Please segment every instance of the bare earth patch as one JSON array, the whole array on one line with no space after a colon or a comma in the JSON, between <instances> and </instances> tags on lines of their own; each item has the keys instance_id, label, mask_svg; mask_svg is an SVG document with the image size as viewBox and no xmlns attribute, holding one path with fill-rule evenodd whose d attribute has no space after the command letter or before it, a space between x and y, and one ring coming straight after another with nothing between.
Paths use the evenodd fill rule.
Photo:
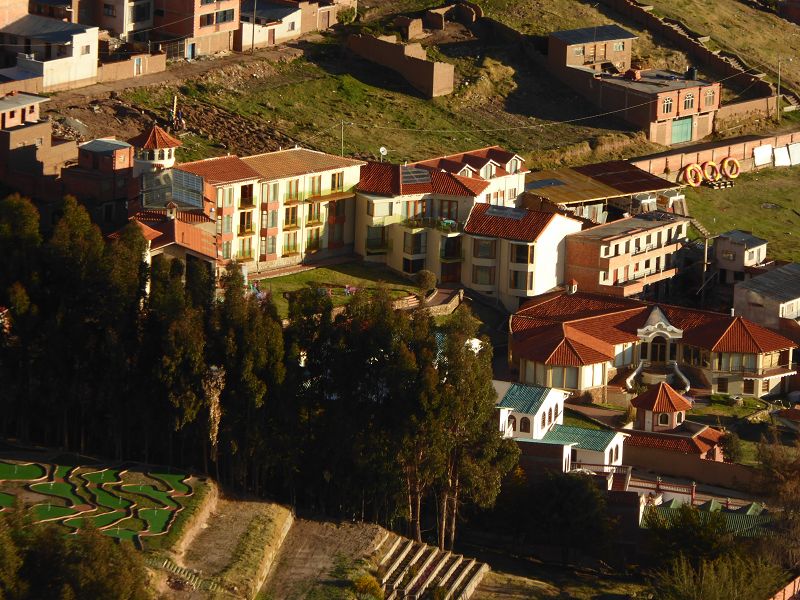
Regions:
<instances>
[{"instance_id":1,"label":"bare earth patch","mask_svg":"<svg viewBox=\"0 0 800 600\"><path fill-rule=\"evenodd\" d=\"M355 523L338 523L300 519L296 519L282 546L275 565L259 596L265 600L291 600L305 598L318 585L325 585L337 561L356 561L371 553L385 532L378 525Z\"/></svg>"}]
</instances>

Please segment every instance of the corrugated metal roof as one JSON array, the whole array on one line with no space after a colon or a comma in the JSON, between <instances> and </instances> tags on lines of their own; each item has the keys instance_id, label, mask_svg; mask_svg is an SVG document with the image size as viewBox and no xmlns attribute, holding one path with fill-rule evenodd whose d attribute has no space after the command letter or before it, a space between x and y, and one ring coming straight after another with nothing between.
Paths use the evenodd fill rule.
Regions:
<instances>
[{"instance_id":1,"label":"corrugated metal roof","mask_svg":"<svg viewBox=\"0 0 800 600\"><path fill-rule=\"evenodd\" d=\"M131 145L123 141L108 139L97 139L85 143L78 147L81 149L96 154L109 154L122 149L130 148Z\"/></svg>"},{"instance_id":2,"label":"corrugated metal roof","mask_svg":"<svg viewBox=\"0 0 800 600\"><path fill-rule=\"evenodd\" d=\"M28 14L17 20L0 27L0 32L17 36L54 43L63 43L72 41L73 36L98 28L62 21L57 19Z\"/></svg>"},{"instance_id":3,"label":"corrugated metal roof","mask_svg":"<svg viewBox=\"0 0 800 600\"><path fill-rule=\"evenodd\" d=\"M747 280L736 284L735 288L755 291L765 296L781 302L787 302L800 298L800 263L789 263Z\"/></svg>"},{"instance_id":4,"label":"corrugated metal roof","mask_svg":"<svg viewBox=\"0 0 800 600\"><path fill-rule=\"evenodd\" d=\"M611 24L561 31L551 32L550 36L561 40L569 44L578 44L609 41L616 40L637 39L637 36L615 24Z\"/></svg>"},{"instance_id":5,"label":"corrugated metal roof","mask_svg":"<svg viewBox=\"0 0 800 600\"><path fill-rule=\"evenodd\" d=\"M755 236L750 232L742 230L734 230L720 234L718 237L727 239L735 243L744 244L747 249L756 247L769 243L765 239Z\"/></svg>"},{"instance_id":6,"label":"corrugated metal roof","mask_svg":"<svg viewBox=\"0 0 800 600\"><path fill-rule=\"evenodd\" d=\"M519 384L514 383L499 402L497 407L510 409L516 412L533 415L539 410L550 392L552 388Z\"/></svg>"},{"instance_id":7,"label":"corrugated metal roof","mask_svg":"<svg viewBox=\"0 0 800 600\"><path fill-rule=\"evenodd\" d=\"M575 444L579 448L592 451L604 452L613 441L617 432L610 430L599 430L582 428L556 424L543 436L543 441L550 443Z\"/></svg>"},{"instance_id":8,"label":"corrugated metal roof","mask_svg":"<svg viewBox=\"0 0 800 600\"><path fill-rule=\"evenodd\" d=\"M23 93L14 93L0 97L0 112L4 112L17 109L25 106L36 105L49 101L49 98L31 94Z\"/></svg>"},{"instance_id":9,"label":"corrugated metal roof","mask_svg":"<svg viewBox=\"0 0 800 600\"><path fill-rule=\"evenodd\" d=\"M770 527L773 521L772 516L768 514L751 515L737 511L733 512L724 510L718 511L713 512L719 512L724 516L728 531L738 537L761 537L774 534ZM644 528L647 522L647 515L650 511L654 511L669 524L676 523L680 513L680 508L673 508L663 505L658 506L649 506L645 508L645 515L641 522ZM700 520L704 522L710 519L712 512L701 510L698 513Z\"/></svg>"}]
</instances>

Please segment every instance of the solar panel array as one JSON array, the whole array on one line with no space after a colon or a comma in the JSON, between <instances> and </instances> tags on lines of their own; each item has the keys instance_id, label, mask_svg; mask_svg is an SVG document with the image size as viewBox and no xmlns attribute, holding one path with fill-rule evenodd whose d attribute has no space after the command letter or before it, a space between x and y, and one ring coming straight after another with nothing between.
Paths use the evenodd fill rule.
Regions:
<instances>
[{"instance_id":1,"label":"solar panel array","mask_svg":"<svg viewBox=\"0 0 800 600\"><path fill-rule=\"evenodd\" d=\"M405 185L410 184L423 184L431 182L431 172L425 169L414 167L407 167L403 166L401 169L401 183Z\"/></svg>"}]
</instances>

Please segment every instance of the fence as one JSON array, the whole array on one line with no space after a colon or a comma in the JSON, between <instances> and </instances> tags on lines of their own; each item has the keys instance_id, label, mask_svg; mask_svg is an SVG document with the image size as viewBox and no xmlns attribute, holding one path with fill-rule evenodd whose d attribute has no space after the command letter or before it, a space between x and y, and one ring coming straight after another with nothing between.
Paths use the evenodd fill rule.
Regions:
<instances>
[{"instance_id":1,"label":"fence","mask_svg":"<svg viewBox=\"0 0 800 600\"><path fill-rule=\"evenodd\" d=\"M774 595L768 600L795 600L800 599L800 577L797 577Z\"/></svg>"}]
</instances>

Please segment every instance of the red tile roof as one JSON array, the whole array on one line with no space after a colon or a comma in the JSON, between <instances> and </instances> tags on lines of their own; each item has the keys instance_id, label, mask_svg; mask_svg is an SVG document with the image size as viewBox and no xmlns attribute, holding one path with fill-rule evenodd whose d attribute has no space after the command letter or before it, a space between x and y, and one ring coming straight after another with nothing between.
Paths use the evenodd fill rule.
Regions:
<instances>
[{"instance_id":1,"label":"red tile roof","mask_svg":"<svg viewBox=\"0 0 800 600\"><path fill-rule=\"evenodd\" d=\"M128 141L133 146L140 149L159 149L176 148L182 146L182 142L168 133L157 125L154 125L150 131L146 131Z\"/></svg>"},{"instance_id":2,"label":"red tile roof","mask_svg":"<svg viewBox=\"0 0 800 600\"><path fill-rule=\"evenodd\" d=\"M215 239L213 235L197 226L182 221L178 219L167 219L158 223L152 224L152 229L158 231L160 235L151 242L151 250L157 250L165 247L174 244L201 255L213 261L217 261L217 252Z\"/></svg>"},{"instance_id":3,"label":"red tile roof","mask_svg":"<svg viewBox=\"0 0 800 600\"><path fill-rule=\"evenodd\" d=\"M237 156L226 156L222 157L212 158L177 165L175 169L197 175L203 178L206 183L218 183L222 184L261 179L260 174Z\"/></svg>"},{"instance_id":4,"label":"red tile roof","mask_svg":"<svg viewBox=\"0 0 800 600\"><path fill-rule=\"evenodd\" d=\"M609 345L638 341L638 330L644 326L654 307L658 307L673 326L683 330L683 341L691 345L717 352L763 353L797 347L793 341L741 317L674 306L580 292L569 294L563 291L557 291L533 298L519 309L511 318L512 350L521 357L539 361L545 351L536 347L547 348L549 364L554 364L552 351L563 340L581 343L592 349L600 356L608 354ZM574 356L560 355L572 365L579 362ZM577 352L584 360L589 357L589 352ZM587 336L579 339L580 334Z\"/></svg>"},{"instance_id":5,"label":"red tile roof","mask_svg":"<svg viewBox=\"0 0 800 600\"><path fill-rule=\"evenodd\" d=\"M523 209L508 209L481 203L474 206L465 225L465 232L477 235L527 242L534 242L555 218L560 218L556 214Z\"/></svg>"},{"instance_id":6,"label":"red tile roof","mask_svg":"<svg viewBox=\"0 0 800 600\"><path fill-rule=\"evenodd\" d=\"M635 407L660 413L671 413L690 410L692 406L690 402L673 389L670 385L664 382L660 382L657 386L652 386L646 391L631 400L631 405Z\"/></svg>"},{"instance_id":7,"label":"red tile roof","mask_svg":"<svg viewBox=\"0 0 800 600\"><path fill-rule=\"evenodd\" d=\"M313 150L302 148L291 148L242 158L242 160L268 180L272 180L346 168L365 165L364 161L341 157Z\"/></svg>"},{"instance_id":8,"label":"red tile roof","mask_svg":"<svg viewBox=\"0 0 800 600\"><path fill-rule=\"evenodd\" d=\"M624 446L643 447L682 453L702 455L718 445L723 432L710 427L706 427L691 436L666 433L647 432L636 430L624 430L630 435L625 439Z\"/></svg>"},{"instance_id":9,"label":"red tile roof","mask_svg":"<svg viewBox=\"0 0 800 600\"><path fill-rule=\"evenodd\" d=\"M162 209L144 209L139 211L134 214L134 218L142 222L161 222L167 218L167 208ZM191 224L208 223L215 222L211 218L201 211L186 211L178 210L176 214L177 219Z\"/></svg>"},{"instance_id":10,"label":"red tile roof","mask_svg":"<svg viewBox=\"0 0 800 600\"><path fill-rule=\"evenodd\" d=\"M438 169L456 173L461 171L467 165L478 171L491 160L502 168L502 172L496 172L496 176L505 175L504 167L515 157L524 162L522 157L499 146L493 146L421 161L413 164L414 166Z\"/></svg>"},{"instance_id":11,"label":"red tile roof","mask_svg":"<svg viewBox=\"0 0 800 600\"><path fill-rule=\"evenodd\" d=\"M384 196L394 196L432 193L449 196L476 198L489 186L488 182L478 179L460 176L441 171L427 170L429 174L429 180L412 183L403 183L403 169L409 168L400 165L385 163L368 162L361 170L361 178L357 187L359 191Z\"/></svg>"},{"instance_id":12,"label":"red tile roof","mask_svg":"<svg viewBox=\"0 0 800 600\"><path fill-rule=\"evenodd\" d=\"M775 413L777 417L783 418L787 420L800 422L800 409L794 408L789 409L784 409L780 410Z\"/></svg>"}]
</instances>

